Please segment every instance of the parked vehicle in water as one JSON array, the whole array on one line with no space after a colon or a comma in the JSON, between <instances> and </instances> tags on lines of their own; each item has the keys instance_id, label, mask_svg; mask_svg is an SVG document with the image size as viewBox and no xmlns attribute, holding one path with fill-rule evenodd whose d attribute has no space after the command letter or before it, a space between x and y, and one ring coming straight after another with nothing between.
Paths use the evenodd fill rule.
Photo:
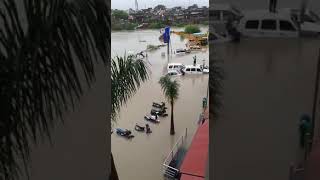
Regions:
<instances>
[{"instance_id":1,"label":"parked vehicle in water","mask_svg":"<svg viewBox=\"0 0 320 180\"><path fill-rule=\"evenodd\" d=\"M135 130L140 132L144 132L145 131L145 127L141 126L137 124L135 126Z\"/></svg>"},{"instance_id":2,"label":"parked vehicle in water","mask_svg":"<svg viewBox=\"0 0 320 180\"><path fill-rule=\"evenodd\" d=\"M244 16L240 21L238 29L243 36L252 37L278 37L276 38L282 37L286 38L295 37L299 37L298 25L292 18L289 13L284 13L278 12L274 13L266 10L257 10L255 11L250 11L246 12Z\"/></svg>"},{"instance_id":3,"label":"parked vehicle in water","mask_svg":"<svg viewBox=\"0 0 320 180\"><path fill-rule=\"evenodd\" d=\"M205 66L198 64L194 65L186 65L184 69L182 70L187 74L205 74L209 73L209 67L207 66Z\"/></svg>"},{"instance_id":4,"label":"parked vehicle in water","mask_svg":"<svg viewBox=\"0 0 320 180\"><path fill-rule=\"evenodd\" d=\"M180 55L182 55L187 54L191 52L189 49L176 49L175 54Z\"/></svg>"},{"instance_id":5,"label":"parked vehicle in water","mask_svg":"<svg viewBox=\"0 0 320 180\"><path fill-rule=\"evenodd\" d=\"M158 109L160 110L156 109L152 109L150 113L150 114L159 117L157 116L164 117L168 116L168 114L166 114L166 110L164 109Z\"/></svg>"},{"instance_id":6,"label":"parked vehicle in water","mask_svg":"<svg viewBox=\"0 0 320 180\"><path fill-rule=\"evenodd\" d=\"M167 74L167 75L172 76L180 76L185 74L184 71L180 70L169 70Z\"/></svg>"},{"instance_id":7,"label":"parked vehicle in water","mask_svg":"<svg viewBox=\"0 0 320 180\"><path fill-rule=\"evenodd\" d=\"M151 122L156 123L160 123L160 121L157 116L158 115L149 115L151 116L147 115L143 117L145 118L144 119Z\"/></svg>"},{"instance_id":8,"label":"parked vehicle in water","mask_svg":"<svg viewBox=\"0 0 320 180\"><path fill-rule=\"evenodd\" d=\"M167 66L167 71L174 70L180 70L184 68L185 66L181 63L169 63Z\"/></svg>"},{"instance_id":9,"label":"parked vehicle in water","mask_svg":"<svg viewBox=\"0 0 320 180\"><path fill-rule=\"evenodd\" d=\"M165 103L165 102L158 103L154 102L153 102L152 106L158 108L165 108L166 110Z\"/></svg>"},{"instance_id":10,"label":"parked vehicle in water","mask_svg":"<svg viewBox=\"0 0 320 180\"><path fill-rule=\"evenodd\" d=\"M121 128L116 128L116 133L119 135L127 138L130 139L134 137L135 136L130 133L133 133L129 130Z\"/></svg>"}]
</instances>

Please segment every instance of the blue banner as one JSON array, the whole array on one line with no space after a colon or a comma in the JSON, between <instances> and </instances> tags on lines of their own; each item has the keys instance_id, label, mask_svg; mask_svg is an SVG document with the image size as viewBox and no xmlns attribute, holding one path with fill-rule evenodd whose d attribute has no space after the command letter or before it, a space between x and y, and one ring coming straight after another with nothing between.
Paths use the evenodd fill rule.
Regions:
<instances>
[{"instance_id":1,"label":"blue banner","mask_svg":"<svg viewBox=\"0 0 320 180\"><path fill-rule=\"evenodd\" d=\"M170 39L170 27L166 27L165 30L164 34L163 35L164 43L169 43Z\"/></svg>"}]
</instances>

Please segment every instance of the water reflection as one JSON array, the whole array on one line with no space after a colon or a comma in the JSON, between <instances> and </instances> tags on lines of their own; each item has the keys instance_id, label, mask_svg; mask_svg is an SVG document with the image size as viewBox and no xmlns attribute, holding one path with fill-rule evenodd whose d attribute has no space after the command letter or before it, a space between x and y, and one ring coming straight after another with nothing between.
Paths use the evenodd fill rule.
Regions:
<instances>
[{"instance_id":1,"label":"water reflection","mask_svg":"<svg viewBox=\"0 0 320 180\"><path fill-rule=\"evenodd\" d=\"M224 82L223 103L224 105L221 118L215 124L213 128L213 135L214 163L214 179L219 180L247 179L274 180L288 179L288 169L291 162L299 162L302 157L298 143L299 137L298 132L298 121L301 113L310 113L312 105L313 83L315 75L315 70L318 53L319 41L308 39L243 39L240 43L236 44L229 43L215 46L215 51L224 61L223 67L227 75Z\"/></svg>"}]
</instances>

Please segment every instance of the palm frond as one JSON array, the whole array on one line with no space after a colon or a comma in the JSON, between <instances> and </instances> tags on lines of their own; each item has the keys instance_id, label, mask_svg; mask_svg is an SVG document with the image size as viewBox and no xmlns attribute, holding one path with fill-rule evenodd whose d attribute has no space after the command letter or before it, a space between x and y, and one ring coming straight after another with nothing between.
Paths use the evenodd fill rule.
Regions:
<instances>
[{"instance_id":1,"label":"palm frond","mask_svg":"<svg viewBox=\"0 0 320 180\"><path fill-rule=\"evenodd\" d=\"M127 56L126 55L123 57L116 56L116 57L112 59L111 70L111 87L112 109L111 117L113 121L114 121L119 113L121 107L136 93L142 82L148 81L150 71L145 61L141 59L136 59L133 55Z\"/></svg>"},{"instance_id":2,"label":"palm frond","mask_svg":"<svg viewBox=\"0 0 320 180\"><path fill-rule=\"evenodd\" d=\"M169 103L173 103L178 99L179 95L179 89L180 85L177 80L171 80L170 76L167 75L160 78L159 83L160 84L164 94L166 98Z\"/></svg>"},{"instance_id":3,"label":"palm frond","mask_svg":"<svg viewBox=\"0 0 320 180\"><path fill-rule=\"evenodd\" d=\"M0 99L1 108L0 133L0 179L16 179L21 171L18 159L22 159L25 169L28 163L30 143L36 143L47 136L50 140L50 131L57 119L63 120L63 112L71 109L81 96L83 92L83 87L81 75L84 75L85 82L89 85L95 81L95 63L102 62L104 66L110 65L106 62L109 57L110 26L109 9L104 1L96 0L78 0L74 1L62 0L1 0L0 5L0 21L1 25L0 32Z\"/></svg>"}]
</instances>

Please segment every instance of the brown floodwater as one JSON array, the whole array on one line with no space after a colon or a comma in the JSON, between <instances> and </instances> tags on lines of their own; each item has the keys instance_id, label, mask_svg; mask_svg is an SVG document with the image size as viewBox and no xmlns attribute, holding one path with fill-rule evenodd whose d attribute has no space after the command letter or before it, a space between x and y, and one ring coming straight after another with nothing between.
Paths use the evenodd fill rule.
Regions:
<instances>
[{"instance_id":1,"label":"brown floodwater","mask_svg":"<svg viewBox=\"0 0 320 180\"><path fill-rule=\"evenodd\" d=\"M174 109L174 117L176 134L172 137L169 133L170 127L170 105L167 111L169 116L165 118L161 118L160 124L153 124L148 122L153 132L149 135L135 131L134 127L136 123L143 125L147 123L144 119L144 115L150 113L152 102L160 102L165 100L158 82L160 77L165 74L168 61L167 57L162 57L161 53L167 51L167 47L163 47L155 51L147 54L151 72L149 81L143 84L136 94L130 100L125 107L123 106L117 122L112 126L130 129L135 136L132 140L128 140L121 137L115 133L111 134L112 150L120 180L136 180L163 179L162 168L162 164L166 157L177 140L184 132L187 127L188 136L188 142L190 142L197 126L197 122L202 109L202 98L206 96L208 84L209 75L187 75L183 77L176 77L181 85L179 93L179 98L175 104ZM111 43L112 58L116 55L122 56L125 52L132 51L139 52L146 49L147 44L157 45L162 43L158 39L160 34L159 30L139 30L141 31L121 32L113 32L111 35L112 38ZM202 63L203 58L209 65L209 50L197 52L187 55L178 55L172 54L168 62L180 62L186 64L193 64L193 55L197 55L197 63ZM185 48L186 41L176 35L172 35L171 39L172 43L172 51L179 48ZM147 42L138 42L143 39Z\"/></svg>"},{"instance_id":2,"label":"brown floodwater","mask_svg":"<svg viewBox=\"0 0 320 180\"><path fill-rule=\"evenodd\" d=\"M216 45L214 49L217 57L223 61L223 66L226 76L224 81L223 98L224 107L221 112L221 116L210 129L213 134L210 146L213 151L213 180L255 179L264 180L278 180L289 179L289 169L290 163L300 163L304 155L299 148L299 134L298 127L299 119L302 113L307 113L311 114L313 101L314 84L319 47L319 40L307 39L244 39L236 45L231 43Z\"/></svg>"}]
</instances>

